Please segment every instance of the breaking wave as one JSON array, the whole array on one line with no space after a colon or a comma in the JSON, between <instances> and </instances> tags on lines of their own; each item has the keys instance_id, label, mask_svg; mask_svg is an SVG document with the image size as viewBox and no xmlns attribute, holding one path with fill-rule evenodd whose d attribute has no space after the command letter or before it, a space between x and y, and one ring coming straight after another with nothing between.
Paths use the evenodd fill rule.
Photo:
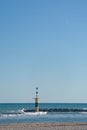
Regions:
<instances>
[{"instance_id":1,"label":"breaking wave","mask_svg":"<svg viewBox=\"0 0 87 130\"><path fill-rule=\"evenodd\" d=\"M24 116L39 116L37 115L41 116L39 115L45 115L50 113L51 114L60 113L64 112L65 113L70 112L74 114L75 113L87 114L87 108L77 109L79 108L50 108L40 109L40 111L39 112L35 112L35 110L33 109L23 109L25 108L21 109L17 111L11 110L12 111L7 111L0 113L0 117L6 117L4 118L9 117L15 117L19 116L17 117Z\"/></svg>"},{"instance_id":2,"label":"breaking wave","mask_svg":"<svg viewBox=\"0 0 87 130\"><path fill-rule=\"evenodd\" d=\"M25 112L25 111L24 107L23 109L16 111L10 111L4 112L0 114L0 117L10 117L23 116L33 116L42 115L46 115L48 113L46 112L41 111L37 112L32 111L34 112L29 111L31 112Z\"/></svg>"}]
</instances>

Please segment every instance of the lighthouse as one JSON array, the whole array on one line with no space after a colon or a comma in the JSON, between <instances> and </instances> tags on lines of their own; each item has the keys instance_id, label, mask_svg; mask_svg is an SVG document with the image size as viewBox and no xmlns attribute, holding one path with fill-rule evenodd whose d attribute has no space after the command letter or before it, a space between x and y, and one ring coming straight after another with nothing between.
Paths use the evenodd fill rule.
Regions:
<instances>
[{"instance_id":1,"label":"lighthouse","mask_svg":"<svg viewBox=\"0 0 87 130\"><path fill-rule=\"evenodd\" d=\"M34 98L35 102L35 111L38 112L39 112L39 104L38 91L38 87L36 87L36 97Z\"/></svg>"},{"instance_id":2,"label":"lighthouse","mask_svg":"<svg viewBox=\"0 0 87 130\"><path fill-rule=\"evenodd\" d=\"M33 114L38 115L46 115L47 113L47 111L42 111L44 110L39 109L39 102L38 91L38 87L36 87L36 97L34 98L35 102L35 110L30 109L26 110L23 109L23 112L30 112L28 113L35 115Z\"/></svg>"}]
</instances>

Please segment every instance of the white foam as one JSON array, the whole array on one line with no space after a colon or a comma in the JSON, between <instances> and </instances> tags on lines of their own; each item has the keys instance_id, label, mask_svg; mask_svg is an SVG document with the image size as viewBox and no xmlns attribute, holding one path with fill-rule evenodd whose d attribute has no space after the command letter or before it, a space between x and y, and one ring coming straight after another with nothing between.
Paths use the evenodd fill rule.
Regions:
<instances>
[{"instance_id":1,"label":"white foam","mask_svg":"<svg viewBox=\"0 0 87 130\"><path fill-rule=\"evenodd\" d=\"M19 110L21 114L26 115L46 115L48 113L46 112L41 111L37 112L27 112L23 111L26 109L22 108L24 109Z\"/></svg>"},{"instance_id":2,"label":"white foam","mask_svg":"<svg viewBox=\"0 0 87 130\"><path fill-rule=\"evenodd\" d=\"M18 115L15 114L1 114L1 117L14 117Z\"/></svg>"},{"instance_id":3,"label":"white foam","mask_svg":"<svg viewBox=\"0 0 87 130\"><path fill-rule=\"evenodd\" d=\"M19 110L22 112L19 114L0 114L0 116L5 118L12 117L21 116L19 117L24 116L37 116L40 115L38 116L42 115L46 115L48 113L46 112L41 112L43 111L35 112L26 112L22 111L25 109L21 109L23 110Z\"/></svg>"},{"instance_id":4,"label":"white foam","mask_svg":"<svg viewBox=\"0 0 87 130\"><path fill-rule=\"evenodd\" d=\"M82 114L87 114L87 112L79 112Z\"/></svg>"},{"instance_id":5,"label":"white foam","mask_svg":"<svg viewBox=\"0 0 87 130\"><path fill-rule=\"evenodd\" d=\"M48 113L46 112L38 111L40 112L26 112L23 114L28 115L46 115Z\"/></svg>"},{"instance_id":6,"label":"white foam","mask_svg":"<svg viewBox=\"0 0 87 130\"><path fill-rule=\"evenodd\" d=\"M24 111L25 109L24 108L20 110L17 112L23 113L21 114L26 113Z\"/></svg>"}]
</instances>

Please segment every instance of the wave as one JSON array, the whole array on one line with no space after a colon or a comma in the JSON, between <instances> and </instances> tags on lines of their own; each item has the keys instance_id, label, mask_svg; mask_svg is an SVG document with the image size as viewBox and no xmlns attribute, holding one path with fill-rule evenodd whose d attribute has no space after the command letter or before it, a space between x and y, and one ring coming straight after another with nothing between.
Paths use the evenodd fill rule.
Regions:
<instances>
[{"instance_id":1,"label":"wave","mask_svg":"<svg viewBox=\"0 0 87 130\"><path fill-rule=\"evenodd\" d=\"M35 109L26 109L22 108L24 109L16 110L17 111L13 110L7 111L0 113L0 117L15 117L19 116L17 117L23 116L21 117L28 116L35 116L40 115L38 116L43 115L45 115L50 113L51 114L55 114L65 112L65 113L70 112L74 113L73 114L77 112L77 113L86 114L87 114L87 108L81 108L83 109L79 108L50 108L40 109L40 111L39 112L35 112Z\"/></svg>"},{"instance_id":2,"label":"wave","mask_svg":"<svg viewBox=\"0 0 87 130\"><path fill-rule=\"evenodd\" d=\"M87 115L87 112L81 112L79 113Z\"/></svg>"},{"instance_id":3,"label":"wave","mask_svg":"<svg viewBox=\"0 0 87 130\"><path fill-rule=\"evenodd\" d=\"M46 112L38 111L40 112L27 112L29 113L25 112L25 115L46 115L48 113Z\"/></svg>"},{"instance_id":4,"label":"wave","mask_svg":"<svg viewBox=\"0 0 87 130\"><path fill-rule=\"evenodd\" d=\"M32 111L34 112L25 112L24 109L23 107L23 109L16 111L11 111L5 112L1 114L0 113L0 117L15 117L19 116L17 117L22 116L33 116L42 115L46 115L48 113L46 112L41 111L37 112Z\"/></svg>"},{"instance_id":5,"label":"wave","mask_svg":"<svg viewBox=\"0 0 87 130\"><path fill-rule=\"evenodd\" d=\"M22 116L20 117L27 116L37 116L46 115L48 113L46 112L34 112L36 113L32 112L27 112L29 113L21 114L0 114L0 117L18 117Z\"/></svg>"},{"instance_id":6,"label":"wave","mask_svg":"<svg viewBox=\"0 0 87 130\"><path fill-rule=\"evenodd\" d=\"M26 115L46 115L48 113L45 111L34 112L36 111L32 109L32 111L27 111L23 108L21 111L21 113L25 114Z\"/></svg>"}]
</instances>

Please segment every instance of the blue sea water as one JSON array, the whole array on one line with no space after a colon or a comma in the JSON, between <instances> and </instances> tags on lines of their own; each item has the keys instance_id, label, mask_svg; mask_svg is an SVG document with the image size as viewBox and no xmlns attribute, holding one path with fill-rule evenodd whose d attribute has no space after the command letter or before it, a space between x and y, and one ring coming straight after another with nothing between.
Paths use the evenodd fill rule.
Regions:
<instances>
[{"instance_id":1,"label":"blue sea water","mask_svg":"<svg viewBox=\"0 0 87 130\"><path fill-rule=\"evenodd\" d=\"M1 103L0 106L0 124L4 124L19 123L23 123L40 122L87 122L87 104L81 103L40 103L39 106L41 110L42 111L47 111L47 114L43 115L44 114L35 114L31 112L24 112L24 110L28 110L32 111L34 108L34 103Z\"/></svg>"}]
</instances>

